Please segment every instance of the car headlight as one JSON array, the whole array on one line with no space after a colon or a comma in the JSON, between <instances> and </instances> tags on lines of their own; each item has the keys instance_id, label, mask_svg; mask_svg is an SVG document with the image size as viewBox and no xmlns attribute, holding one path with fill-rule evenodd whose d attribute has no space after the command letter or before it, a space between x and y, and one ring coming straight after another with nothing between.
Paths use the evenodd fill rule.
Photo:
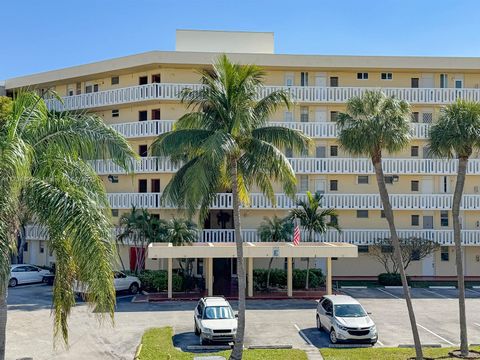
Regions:
<instances>
[{"instance_id":1,"label":"car headlight","mask_svg":"<svg viewBox=\"0 0 480 360\"><path fill-rule=\"evenodd\" d=\"M344 326L337 322L336 323L337 327L342 330L345 331L349 330L348 329L348 328Z\"/></svg>"},{"instance_id":2,"label":"car headlight","mask_svg":"<svg viewBox=\"0 0 480 360\"><path fill-rule=\"evenodd\" d=\"M212 329L206 328L205 329L204 327L203 332L208 333L212 333L213 332Z\"/></svg>"},{"instance_id":3,"label":"car headlight","mask_svg":"<svg viewBox=\"0 0 480 360\"><path fill-rule=\"evenodd\" d=\"M376 326L374 325L370 327L370 331L376 333L377 331Z\"/></svg>"},{"instance_id":4,"label":"car headlight","mask_svg":"<svg viewBox=\"0 0 480 360\"><path fill-rule=\"evenodd\" d=\"M237 330L237 328L233 328L232 331L233 332L235 333Z\"/></svg>"}]
</instances>

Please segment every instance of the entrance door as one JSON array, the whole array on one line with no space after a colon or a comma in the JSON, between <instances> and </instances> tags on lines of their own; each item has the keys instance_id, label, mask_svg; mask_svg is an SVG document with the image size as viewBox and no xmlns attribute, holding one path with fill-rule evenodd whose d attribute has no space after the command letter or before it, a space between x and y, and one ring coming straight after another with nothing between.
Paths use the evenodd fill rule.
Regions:
<instances>
[{"instance_id":1,"label":"entrance door","mask_svg":"<svg viewBox=\"0 0 480 360\"><path fill-rule=\"evenodd\" d=\"M315 86L318 87L326 87L327 85L327 78L325 73L317 73L315 77Z\"/></svg>"},{"instance_id":2,"label":"entrance door","mask_svg":"<svg viewBox=\"0 0 480 360\"><path fill-rule=\"evenodd\" d=\"M434 276L435 274L434 254L429 254L429 255L425 257L422 261L422 275L425 276Z\"/></svg>"},{"instance_id":3,"label":"entrance door","mask_svg":"<svg viewBox=\"0 0 480 360\"><path fill-rule=\"evenodd\" d=\"M422 88L434 88L434 75L432 74L422 74L421 78L420 85Z\"/></svg>"},{"instance_id":4,"label":"entrance door","mask_svg":"<svg viewBox=\"0 0 480 360\"><path fill-rule=\"evenodd\" d=\"M316 157L319 158L325 158L326 156L326 147L324 146L317 146L316 149Z\"/></svg>"},{"instance_id":5,"label":"entrance door","mask_svg":"<svg viewBox=\"0 0 480 360\"><path fill-rule=\"evenodd\" d=\"M325 193L326 185L326 180L320 179L315 179L314 182L314 192L319 192L323 194Z\"/></svg>"},{"instance_id":6,"label":"entrance door","mask_svg":"<svg viewBox=\"0 0 480 360\"><path fill-rule=\"evenodd\" d=\"M421 185L422 183L422 189L421 189L423 194L432 194L433 192L433 179L423 179Z\"/></svg>"},{"instance_id":7,"label":"entrance door","mask_svg":"<svg viewBox=\"0 0 480 360\"><path fill-rule=\"evenodd\" d=\"M213 258L213 295L219 295L228 296L231 294L232 286L232 278L231 274L232 264L232 259L228 258Z\"/></svg>"},{"instance_id":8,"label":"entrance door","mask_svg":"<svg viewBox=\"0 0 480 360\"><path fill-rule=\"evenodd\" d=\"M433 216L423 216L423 229L433 229Z\"/></svg>"},{"instance_id":9,"label":"entrance door","mask_svg":"<svg viewBox=\"0 0 480 360\"><path fill-rule=\"evenodd\" d=\"M315 121L318 122L326 122L327 120L327 111L323 108L317 108L315 111Z\"/></svg>"},{"instance_id":10,"label":"entrance door","mask_svg":"<svg viewBox=\"0 0 480 360\"><path fill-rule=\"evenodd\" d=\"M142 260L143 264L142 265L142 269L146 268L145 267L145 249L144 249L140 247L131 247L130 250L130 271L134 271L137 266L137 261Z\"/></svg>"}]
</instances>

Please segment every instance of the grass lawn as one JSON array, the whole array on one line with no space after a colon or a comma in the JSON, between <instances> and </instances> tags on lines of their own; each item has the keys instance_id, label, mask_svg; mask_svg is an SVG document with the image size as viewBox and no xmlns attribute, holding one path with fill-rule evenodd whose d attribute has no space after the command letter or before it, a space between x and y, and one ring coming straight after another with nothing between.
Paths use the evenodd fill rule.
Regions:
<instances>
[{"instance_id":1,"label":"grass lawn","mask_svg":"<svg viewBox=\"0 0 480 360\"><path fill-rule=\"evenodd\" d=\"M348 360L352 359L359 360L369 360L373 359L378 360L406 360L415 355L415 349L395 348L368 348L346 349L334 349L326 348L320 350L321 353L325 360ZM428 348L424 350L424 356L436 359L456 359L448 356L448 352L454 348ZM473 347L470 349L480 351L480 347Z\"/></svg>"},{"instance_id":2,"label":"grass lawn","mask_svg":"<svg viewBox=\"0 0 480 360\"><path fill-rule=\"evenodd\" d=\"M192 360L195 356L218 355L223 356L228 359L230 351L222 351L211 354L198 354L183 352L174 348L172 341L173 331L172 327L166 327L162 328L155 328L147 330L142 337L142 348L138 360ZM295 349L280 349L276 350L244 350L244 360L276 359L281 360L308 360L305 352Z\"/></svg>"}]
</instances>

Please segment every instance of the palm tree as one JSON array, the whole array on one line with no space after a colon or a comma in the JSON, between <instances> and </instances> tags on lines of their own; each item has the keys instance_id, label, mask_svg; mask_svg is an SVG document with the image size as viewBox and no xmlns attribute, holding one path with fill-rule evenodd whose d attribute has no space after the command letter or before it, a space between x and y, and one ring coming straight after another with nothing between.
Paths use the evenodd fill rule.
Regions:
<instances>
[{"instance_id":1,"label":"palm tree","mask_svg":"<svg viewBox=\"0 0 480 360\"><path fill-rule=\"evenodd\" d=\"M329 229L333 229L340 231L337 221L331 218L336 218L337 214L334 209L322 209L322 202L323 196L320 192L316 192L314 195L309 191L307 191L306 195L308 200L298 200L296 209L291 210L289 217L292 221L299 220L301 225L308 233L308 242L314 242L314 233L325 234ZM309 280L310 258L307 258L307 266L306 283L305 287L308 291L309 285Z\"/></svg>"},{"instance_id":2,"label":"palm tree","mask_svg":"<svg viewBox=\"0 0 480 360\"><path fill-rule=\"evenodd\" d=\"M49 247L56 254L56 274L53 296L54 333L56 338L61 335L64 341L68 343L68 329L67 320L75 301L72 284L75 279L89 286L89 293L86 299L97 308L96 314L103 318L108 314L113 320L115 301L112 266L114 250L111 235L112 226L108 213L109 206L103 184L86 160L111 158L125 169L131 168L131 157L135 155L128 143L120 134L104 124L102 120L95 115L49 112L42 98L31 92L20 92L14 99L11 110L1 119L0 144L0 360L5 358L5 333L7 313L6 302L7 284L10 272L10 251L18 233L18 223L13 220L21 204L34 215L35 222L48 228Z\"/></svg>"},{"instance_id":3,"label":"palm tree","mask_svg":"<svg viewBox=\"0 0 480 360\"><path fill-rule=\"evenodd\" d=\"M438 156L450 158L458 158L458 166L456 184L453 197L452 210L454 237L459 298L460 335L461 341L461 355L465 357L469 355L466 319L465 300L465 291L463 261L463 253L461 237L461 227L459 213L463 194L468 161L473 152L480 149L480 103L463 101L460 100L453 104L449 105L442 109L440 117L437 123L432 125L429 136L430 140L430 151L434 154Z\"/></svg>"},{"instance_id":4,"label":"palm tree","mask_svg":"<svg viewBox=\"0 0 480 360\"><path fill-rule=\"evenodd\" d=\"M283 185L286 193L293 196L295 192L296 179L291 165L278 148L287 147L304 152L310 139L298 131L280 127L265 126L270 115L282 105L290 106L287 93L280 91L274 91L260 99L258 95L263 83L264 73L258 66L233 64L224 54L218 58L212 69L200 71L203 88L196 90L185 90L182 94L182 100L191 111L179 119L173 131L160 135L151 146L151 153L156 156L170 156L173 162L184 161L183 165L165 188L163 199L182 208L186 208L189 214L193 214L199 209L199 220L200 224L206 218L210 205L220 191L231 191L236 244L239 299L238 307L239 313L237 335L231 359L242 359L245 322L245 274L240 217L240 205L249 203L249 190L254 184L274 203L274 192L271 181L276 181Z\"/></svg>"},{"instance_id":5,"label":"palm tree","mask_svg":"<svg viewBox=\"0 0 480 360\"><path fill-rule=\"evenodd\" d=\"M411 109L408 103L385 95L379 91L367 91L362 95L350 98L346 106L346 113L339 114L337 123L340 129L339 142L347 151L354 155L365 155L370 157L374 167L381 200L390 231L392 244L394 248L399 266L402 283L412 329L416 353L416 359L419 360L423 358L422 350L410 294L402 260L399 241L395 227L393 213L385 183L382 161L382 150L392 154L405 148L410 143L410 129Z\"/></svg>"},{"instance_id":6,"label":"palm tree","mask_svg":"<svg viewBox=\"0 0 480 360\"><path fill-rule=\"evenodd\" d=\"M280 218L275 215L273 218L264 217L264 222L259 226L258 232L261 241L266 242L284 242L289 240L292 238L294 225L289 219ZM271 269L272 263L274 258L272 257L269 262L267 274L266 285L266 289L269 290L269 285Z\"/></svg>"}]
</instances>

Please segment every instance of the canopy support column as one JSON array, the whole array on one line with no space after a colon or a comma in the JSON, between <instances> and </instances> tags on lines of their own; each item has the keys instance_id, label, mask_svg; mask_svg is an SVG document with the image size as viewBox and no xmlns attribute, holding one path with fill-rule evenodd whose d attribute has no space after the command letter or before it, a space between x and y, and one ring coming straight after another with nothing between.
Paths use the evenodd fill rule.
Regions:
<instances>
[{"instance_id":1,"label":"canopy support column","mask_svg":"<svg viewBox=\"0 0 480 360\"><path fill-rule=\"evenodd\" d=\"M167 267L167 290L168 298L171 299L173 294L173 288L172 283L173 283L172 279L173 265L173 260L170 256L170 258L168 258Z\"/></svg>"},{"instance_id":2,"label":"canopy support column","mask_svg":"<svg viewBox=\"0 0 480 360\"><path fill-rule=\"evenodd\" d=\"M292 257L287 257L287 295L288 297L292 297L293 295L293 285L292 266Z\"/></svg>"},{"instance_id":3,"label":"canopy support column","mask_svg":"<svg viewBox=\"0 0 480 360\"><path fill-rule=\"evenodd\" d=\"M208 296L213 296L213 258L207 258L207 282Z\"/></svg>"},{"instance_id":4,"label":"canopy support column","mask_svg":"<svg viewBox=\"0 0 480 360\"><path fill-rule=\"evenodd\" d=\"M249 257L248 260L248 297L253 297L253 267L254 261L253 257Z\"/></svg>"},{"instance_id":5,"label":"canopy support column","mask_svg":"<svg viewBox=\"0 0 480 360\"><path fill-rule=\"evenodd\" d=\"M331 257L327 257L327 268L326 287L326 291L327 295L331 295L332 293L332 261Z\"/></svg>"}]
</instances>

